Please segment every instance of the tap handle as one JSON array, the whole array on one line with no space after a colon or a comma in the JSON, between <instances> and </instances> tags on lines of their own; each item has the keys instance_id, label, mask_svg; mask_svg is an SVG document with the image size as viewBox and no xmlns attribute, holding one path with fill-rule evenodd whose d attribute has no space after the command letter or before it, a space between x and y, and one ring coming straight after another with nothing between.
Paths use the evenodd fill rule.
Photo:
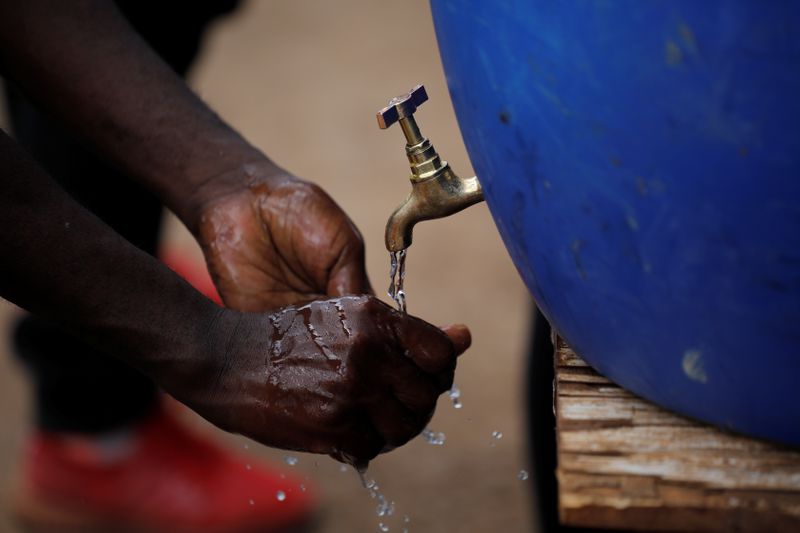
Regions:
<instances>
[{"instance_id":1,"label":"tap handle","mask_svg":"<svg viewBox=\"0 0 800 533\"><path fill-rule=\"evenodd\" d=\"M421 104L428 100L428 96L423 85L417 85L411 91L406 94L395 97L389 101L389 105L378 111L377 116L378 124L381 129L386 129L399 120L409 145L413 145L417 144L423 140L415 121L413 115Z\"/></svg>"}]
</instances>

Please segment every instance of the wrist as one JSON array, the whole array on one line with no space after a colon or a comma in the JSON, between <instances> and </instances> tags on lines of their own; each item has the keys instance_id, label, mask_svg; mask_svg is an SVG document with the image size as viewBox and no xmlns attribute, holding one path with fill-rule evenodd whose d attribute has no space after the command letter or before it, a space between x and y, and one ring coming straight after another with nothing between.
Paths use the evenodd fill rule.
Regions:
<instances>
[{"instance_id":1,"label":"wrist","mask_svg":"<svg viewBox=\"0 0 800 533\"><path fill-rule=\"evenodd\" d=\"M227 359L232 341L243 313L212 305L199 315L190 319L191 325L188 337L169 344L156 364L147 369L146 373L167 392L180 401L194 408L214 394L215 383L225 371Z\"/></svg>"}]
</instances>

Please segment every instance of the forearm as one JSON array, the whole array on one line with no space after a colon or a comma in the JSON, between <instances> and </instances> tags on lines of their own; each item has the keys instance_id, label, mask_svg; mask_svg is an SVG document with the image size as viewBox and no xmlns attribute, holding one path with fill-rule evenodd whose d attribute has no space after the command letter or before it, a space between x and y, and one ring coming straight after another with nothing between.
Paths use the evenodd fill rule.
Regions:
<instances>
[{"instance_id":1,"label":"forearm","mask_svg":"<svg viewBox=\"0 0 800 533\"><path fill-rule=\"evenodd\" d=\"M244 173L236 174L247 163L270 164L267 159L213 113L128 25L110 0L63 1L59 0L0 0L0 60L3 70L42 106L58 117L127 173L154 190L173 211L194 230L197 207L208 189L227 186L216 182L221 174L230 180L246 180Z\"/></svg>"},{"instance_id":2,"label":"forearm","mask_svg":"<svg viewBox=\"0 0 800 533\"><path fill-rule=\"evenodd\" d=\"M55 321L82 338L134 365L168 388L170 383L191 375L192 368L209 363L202 358L221 350L209 333L222 311L156 260L131 245L69 197L10 139L0 131L0 295L24 308Z\"/></svg>"}]
</instances>

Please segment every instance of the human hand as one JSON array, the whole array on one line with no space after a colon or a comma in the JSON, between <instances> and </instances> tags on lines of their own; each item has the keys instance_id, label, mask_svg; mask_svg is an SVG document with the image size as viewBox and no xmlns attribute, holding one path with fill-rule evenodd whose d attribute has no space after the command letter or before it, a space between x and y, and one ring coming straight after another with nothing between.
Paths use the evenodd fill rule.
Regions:
<instances>
[{"instance_id":1,"label":"human hand","mask_svg":"<svg viewBox=\"0 0 800 533\"><path fill-rule=\"evenodd\" d=\"M196 232L211 274L225 304L229 307L244 311L264 311L333 296L372 293L365 271L363 240L354 225L334 201L318 186L298 179L271 165L255 165L246 166L246 175L241 184L209 198L201 207Z\"/></svg>"},{"instance_id":2,"label":"human hand","mask_svg":"<svg viewBox=\"0 0 800 533\"><path fill-rule=\"evenodd\" d=\"M438 396L452 386L456 357L470 345L470 334L465 326L452 326L442 330L417 318L402 314L372 296L351 296L311 303L300 307L288 307L273 314L243 314L225 310L229 317L221 320L212 335L228 339L225 357L191 384L191 390L181 399L206 418L227 431L240 433L269 446L325 454L361 468L378 454L402 445L422 431L432 416Z\"/></svg>"}]
</instances>

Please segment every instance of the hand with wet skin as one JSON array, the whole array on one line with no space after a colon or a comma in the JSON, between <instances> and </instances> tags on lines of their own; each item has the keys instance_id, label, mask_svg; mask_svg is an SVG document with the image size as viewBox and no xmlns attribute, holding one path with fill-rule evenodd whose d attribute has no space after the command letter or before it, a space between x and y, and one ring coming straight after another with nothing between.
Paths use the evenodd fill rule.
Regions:
<instances>
[{"instance_id":1,"label":"hand with wet skin","mask_svg":"<svg viewBox=\"0 0 800 533\"><path fill-rule=\"evenodd\" d=\"M363 240L352 222L333 200L319 187L291 176L270 163L245 166L246 177L232 191L214 195L201 206L196 235L204 251L209 269L226 306L244 311L264 311L332 296L372 293L365 271Z\"/></svg>"},{"instance_id":2,"label":"hand with wet skin","mask_svg":"<svg viewBox=\"0 0 800 533\"><path fill-rule=\"evenodd\" d=\"M469 330L462 326L452 326L442 330L417 318L402 314L371 296L353 296L315 302L299 307L289 307L270 315L239 313L224 366L210 373L214 382L203 386L193 385L189 394L203 396L184 398L186 402L202 415L224 429L243 434L265 444L286 449L329 454L338 460L363 467L378 454L402 445L422 431L432 416L438 396L451 387L457 358L470 344Z\"/></svg>"}]
</instances>

